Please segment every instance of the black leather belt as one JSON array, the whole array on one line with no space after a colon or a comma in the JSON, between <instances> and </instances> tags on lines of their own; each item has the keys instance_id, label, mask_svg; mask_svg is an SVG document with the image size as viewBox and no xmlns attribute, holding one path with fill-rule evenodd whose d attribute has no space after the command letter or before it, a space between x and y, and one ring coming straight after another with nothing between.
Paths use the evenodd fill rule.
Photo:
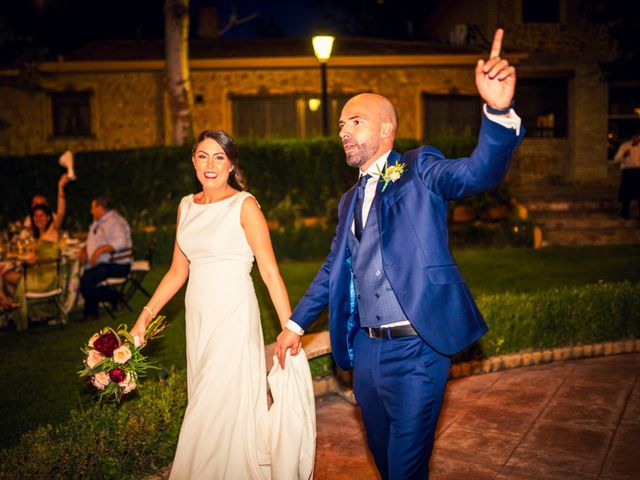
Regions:
<instances>
[{"instance_id":1,"label":"black leather belt","mask_svg":"<svg viewBox=\"0 0 640 480\"><path fill-rule=\"evenodd\" d=\"M388 339L402 337L413 336L417 336L418 334L412 325L400 325L402 326L386 327L381 328L367 327L363 327L362 330L371 338L381 338Z\"/></svg>"}]
</instances>

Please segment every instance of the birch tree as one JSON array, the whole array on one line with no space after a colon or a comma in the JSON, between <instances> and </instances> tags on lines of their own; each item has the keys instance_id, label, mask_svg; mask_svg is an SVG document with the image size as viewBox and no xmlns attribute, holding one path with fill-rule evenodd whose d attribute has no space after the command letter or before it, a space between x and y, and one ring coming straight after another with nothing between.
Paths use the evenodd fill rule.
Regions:
<instances>
[{"instance_id":1,"label":"birch tree","mask_svg":"<svg viewBox=\"0 0 640 480\"><path fill-rule=\"evenodd\" d=\"M192 112L193 100L190 81L188 49L189 45L189 0L165 0L164 6L165 28L165 53L166 69L173 125L173 142L177 145L182 145L192 140L194 136L192 118Z\"/></svg>"}]
</instances>

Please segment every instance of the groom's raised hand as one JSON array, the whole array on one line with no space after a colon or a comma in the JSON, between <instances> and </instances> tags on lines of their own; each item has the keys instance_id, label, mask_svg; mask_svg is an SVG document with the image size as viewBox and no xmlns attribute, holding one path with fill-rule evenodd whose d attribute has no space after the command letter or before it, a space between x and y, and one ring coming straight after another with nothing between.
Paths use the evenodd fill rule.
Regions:
<instances>
[{"instance_id":1,"label":"groom's raised hand","mask_svg":"<svg viewBox=\"0 0 640 480\"><path fill-rule=\"evenodd\" d=\"M508 61L500 57L504 33L503 29L498 28L495 33L489 59L485 61L482 59L478 60L475 71L476 83L479 93L483 100L490 106L494 108L501 109L509 107L513 98L515 92L516 78L516 70L514 66L509 65Z\"/></svg>"}]
</instances>

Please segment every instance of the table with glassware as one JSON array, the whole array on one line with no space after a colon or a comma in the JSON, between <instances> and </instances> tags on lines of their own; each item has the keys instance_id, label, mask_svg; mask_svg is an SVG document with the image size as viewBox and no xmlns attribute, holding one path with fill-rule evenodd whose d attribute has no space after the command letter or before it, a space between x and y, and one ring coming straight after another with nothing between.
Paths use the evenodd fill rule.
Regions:
<instances>
[{"instance_id":1,"label":"table with glassware","mask_svg":"<svg viewBox=\"0 0 640 480\"><path fill-rule=\"evenodd\" d=\"M71 237L65 232L60 241L61 262L60 267L60 285L63 290L61 305L65 314L69 313L78 302L81 270L80 252L86 243ZM14 223L2 235L0 243L0 275L9 270L20 270L24 262L31 256L36 244L30 234L23 229L17 229Z\"/></svg>"}]
</instances>

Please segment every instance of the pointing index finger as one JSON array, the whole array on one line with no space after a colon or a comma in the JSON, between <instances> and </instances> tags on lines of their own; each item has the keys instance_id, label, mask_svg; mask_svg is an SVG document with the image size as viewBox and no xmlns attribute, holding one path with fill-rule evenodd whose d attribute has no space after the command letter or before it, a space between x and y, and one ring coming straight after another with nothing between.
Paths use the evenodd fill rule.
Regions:
<instances>
[{"instance_id":1,"label":"pointing index finger","mask_svg":"<svg viewBox=\"0 0 640 480\"><path fill-rule=\"evenodd\" d=\"M500 57L502 42L504 33L504 29L498 28L495 33L492 45L490 54L490 58Z\"/></svg>"}]
</instances>

